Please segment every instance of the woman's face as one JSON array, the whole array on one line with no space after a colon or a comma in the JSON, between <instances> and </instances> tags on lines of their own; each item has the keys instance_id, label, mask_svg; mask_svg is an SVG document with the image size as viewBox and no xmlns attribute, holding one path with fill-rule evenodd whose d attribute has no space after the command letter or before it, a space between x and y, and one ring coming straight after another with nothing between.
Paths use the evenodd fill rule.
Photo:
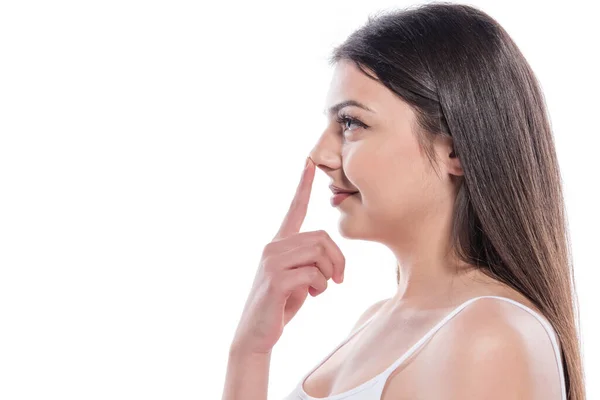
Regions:
<instances>
[{"instance_id":1,"label":"woman's face","mask_svg":"<svg viewBox=\"0 0 600 400\"><path fill-rule=\"evenodd\" d=\"M420 146L414 131L415 115L409 105L382 84L366 75L351 62L342 60L336 64L326 101L326 109L351 100L361 103L372 111L366 110L354 104L335 110L328 117L328 124L311 153L311 157L318 167L331 177L331 183L344 189L357 190L357 194L350 196L337 206L341 213L340 230L342 236L384 242L393 240L420 227L414 225L424 222L424 218L446 209L447 202L454 199L453 187L447 172L459 173L457 159L447 157L452 150L450 139L435 139L434 148L440 160L440 180Z\"/></svg>"}]
</instances>

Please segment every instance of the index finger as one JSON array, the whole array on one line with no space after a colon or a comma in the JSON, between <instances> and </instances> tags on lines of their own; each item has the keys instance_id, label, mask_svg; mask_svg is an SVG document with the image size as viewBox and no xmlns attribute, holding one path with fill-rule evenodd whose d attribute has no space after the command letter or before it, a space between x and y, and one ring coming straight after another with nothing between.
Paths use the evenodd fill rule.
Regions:
<instances>
[{"instance_id":1,"label":"index finger","mask_svg":"<svg viewBox=\"0 0 600 400\"><path fill-rule=\"evenodd\" d=\"M280 239L299 232L305 218L308 206L315 174L315 166L312 160L309 156L307 159L307 165L303 171L301 179L289 209L281 225L279 230L274 239Z\"/></svg>"}]
</instances>

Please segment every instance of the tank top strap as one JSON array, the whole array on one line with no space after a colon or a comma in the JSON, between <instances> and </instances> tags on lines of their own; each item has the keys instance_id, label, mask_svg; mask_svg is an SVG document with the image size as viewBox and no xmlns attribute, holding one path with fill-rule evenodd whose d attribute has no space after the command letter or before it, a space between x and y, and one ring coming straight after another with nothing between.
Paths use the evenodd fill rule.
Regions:
<instances>
[{"instance_id":1,"label":"tank top strap","mask_svg":"<svg viewBox=\"0 0 600 400\"><path fill-rule=\"evenodd\" d=\"M479 299L486 298L493 298L505 301L517 306L531 314L539 321L546 331L552 343L561 379L561 389L563 399L566 399L566 392L561 354L555 332L551 325L535 311L528 307L514 300L505 297L489 295L484 296L479 296L468 300L461 304L447 315L432 328L391 365L387 369L377 376L379 383L384 386L387 377L423 345L439 330L449 321L461 311Z\"/></svg>"}]
</instances>

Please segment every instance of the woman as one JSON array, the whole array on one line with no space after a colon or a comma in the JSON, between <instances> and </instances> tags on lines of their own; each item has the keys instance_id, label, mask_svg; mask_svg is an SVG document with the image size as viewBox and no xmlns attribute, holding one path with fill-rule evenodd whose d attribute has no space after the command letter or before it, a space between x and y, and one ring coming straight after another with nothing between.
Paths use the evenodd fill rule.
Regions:
<instances>
[{"instance_id":1,"label":"woman","mask_svg":"<svg viewBox=\"0 0 600 400\"><path fill-rule=\"evenodd\" d=\"M387 246L397 257L397 294L378 302L362 313L350 335L302 379L287 399L367 400L432 399L479 399L584 400L582 367L577 334L569 241L560 177L554 143L541 90L526 60L508 35L492 17L468 5L432 3L373 17L333 52L335 70L327 98L329 123L311 153L290 210L274 240L265 247L257 274L232 344L223 399L266 399L270 355L285 326L301 307L308 293L315 297L325 290L329 279L342 283L345 263L342 252L324 231L299 232L305 215L316 167L320 168L344 194L334 195L333 204L341 211L340 232L346 238L376 241Z\"/></svg>"}]
</instances>

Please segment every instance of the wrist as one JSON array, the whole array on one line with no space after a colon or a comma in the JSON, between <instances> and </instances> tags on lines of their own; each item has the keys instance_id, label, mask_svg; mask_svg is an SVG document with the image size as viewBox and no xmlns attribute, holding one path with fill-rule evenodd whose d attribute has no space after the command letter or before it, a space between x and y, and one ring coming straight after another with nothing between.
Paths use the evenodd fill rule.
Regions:
<instances>
[{"instance_id":1,"label":"wrist","mask_svg":"<svg viewBox=\"0 0 600 400\"><path fill-rule=\"evenodd\" d=\"M272 353L272 349L267 352L259 352L251 349L244 345L240 343L235 343L235 342L231 344L229 350L229 354L230 358L239 358L252 360L253 359L259 361L259 360L270 359Z\"/></svg>"}]
</instances>

